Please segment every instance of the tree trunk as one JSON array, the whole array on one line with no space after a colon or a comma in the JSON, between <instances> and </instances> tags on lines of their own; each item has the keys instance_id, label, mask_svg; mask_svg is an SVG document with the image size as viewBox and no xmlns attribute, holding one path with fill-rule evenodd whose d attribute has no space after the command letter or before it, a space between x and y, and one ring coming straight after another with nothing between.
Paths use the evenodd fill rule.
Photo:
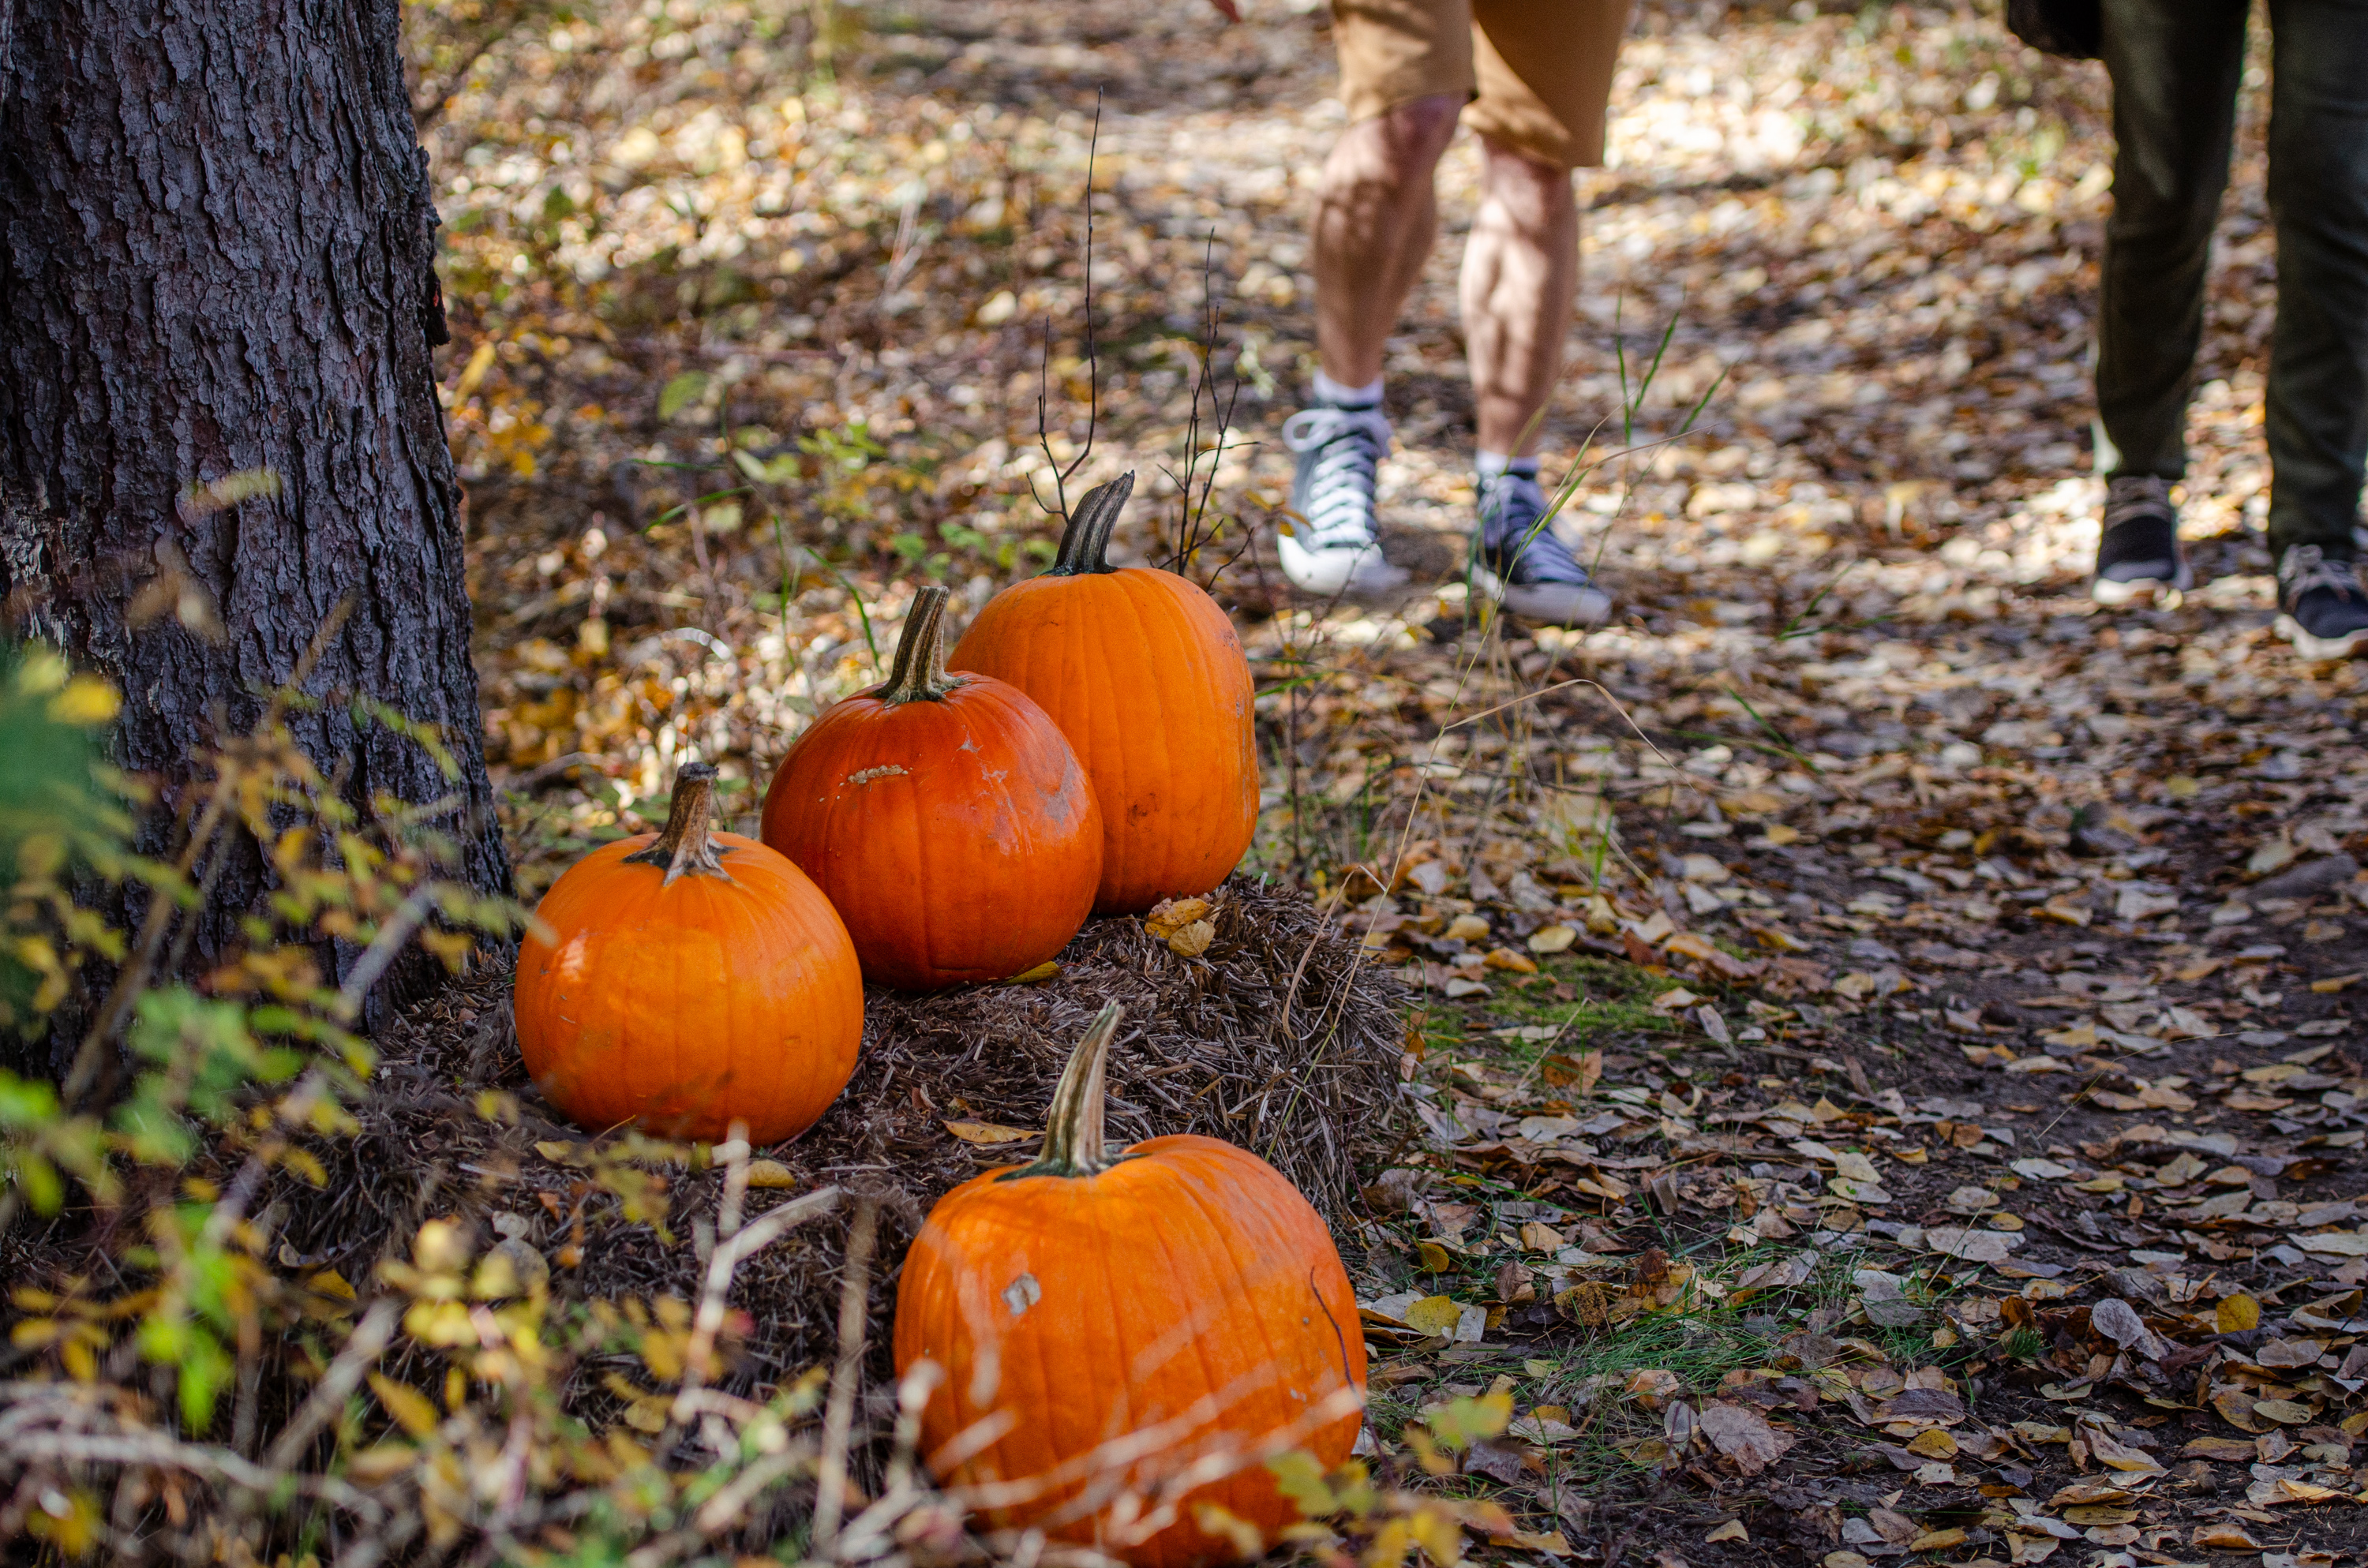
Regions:
<instances>
[{"instance_id":1,"label":"tree trunk","mask_svg":"<svg viewBox=\"0 0 2368 1568\"><path fill-rule=\"evenodd\" d=\"M130 770L179 780L223 723L246 728L341 601L353 609L306 687L319 697L365 696L441 728L464 773L447 781L419 747L331 702L297 720L298 739L325 770L349 766L349 797L454 798L466 881L506 891L510 878L484 764L458 491L430 353L447 336L434 266L436 217L401 69L398 0L0 0L0 591L12 631L45 640L124 687L116 760ZM268 886L261 858L250 853L222 878L199 945L213 949ZM220 631L206 636L203 615L128 616L142 587L183 572L205 592L166 601L211 606ZM192 490L259 470L277 476L277 490L223 506Z\"/></svg>"}]
</instances>

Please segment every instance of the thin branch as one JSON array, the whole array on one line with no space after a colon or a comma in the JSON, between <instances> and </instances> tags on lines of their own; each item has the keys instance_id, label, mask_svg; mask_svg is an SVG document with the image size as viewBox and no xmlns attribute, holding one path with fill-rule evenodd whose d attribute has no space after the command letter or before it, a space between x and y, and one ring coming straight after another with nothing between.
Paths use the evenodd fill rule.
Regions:
<instances>
[{"instance_id":1,"label":"thin branch","mask_svg":"<svg viewBox=\"0 0 2368 1568\"><path fill-rule=\"evenodd\" d=\"M835 1545L842 1520L848 1477L848 1458L857 1386L860 1381L868 1303L871 1256L876 1232L876 1208L868 1199L860 1205L848 1242L838 1328L838 1355L833 1374L825 1418L823 1450L817 1472L816 1507L811 1538L817 1552L826 1553Z\"/></svg>"}]
</instances>

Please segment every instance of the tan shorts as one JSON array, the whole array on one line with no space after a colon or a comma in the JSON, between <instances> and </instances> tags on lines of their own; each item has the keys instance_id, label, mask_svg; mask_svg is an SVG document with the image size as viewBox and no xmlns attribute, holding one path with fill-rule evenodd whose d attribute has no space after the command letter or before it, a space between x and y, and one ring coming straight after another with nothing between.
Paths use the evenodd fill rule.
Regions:
<instances>
[{"instance_id":1,"label":"tan shorts","mask_svg":"<svg viewBox=\"0 0 2368 1568\"><path fill-rule=\"evenodd\" d=\"M1600 165L1603 156L1606 110L1620 41L1626 28L1633 0L1331 0L1344 98L1352 123L1372 118L1406 101L1440 94L1465 97L1464 123L1543 163L1564 167Z\"/></svg>"}]
</instances>

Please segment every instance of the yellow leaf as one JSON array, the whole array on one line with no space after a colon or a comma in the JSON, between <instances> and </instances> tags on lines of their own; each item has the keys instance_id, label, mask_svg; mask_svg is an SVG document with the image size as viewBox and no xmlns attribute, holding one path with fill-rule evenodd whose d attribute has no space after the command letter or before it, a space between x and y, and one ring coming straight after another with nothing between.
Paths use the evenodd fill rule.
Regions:
<instances>
[{"instance_id":1,"label":"yellow leaf","mask_svg":"<svg viewBox=\"0 0 2368 1568\"><path fill-rule=\"evenodd\" d=\"M1144 917L1145 931L1152 937L1165 940L1206 915L1213 906L1206 898L1192 897L1189 898L1165 900L1152 909Z\"/></svg>"},{"instance_id":2,"label":"yellow leaf","mask_svg":"<svg viewBox=\"0 0 2368 1568\"><path fill-rule=\"evenodd\" d=\"M403 1429L414 1437L425 1437L436 1430L441 1421L433 1401L416 1389L373 1370L368 1380L381 1404Z\"/></svg>"},{"instance_id":3,"label":"yellow leaf","mask_svg":"<svg viewBox=\"0 0 2368 1568\"><path fill-rule=\"evenodd\" d=\"M1538 965L1530 958L1507 948L1499 947L1489 950L1483 959L1484 968L1531 974L1538 973Z\"/></svg>"},{"instance_id":4,"label":"yellow leaf","mask_svg":"<svg viewBox=\"0 0 2368 1568\"><path fill-rule=\"evenodd\" d=\"M1554 1252L1569 1244L1563 1233L1553 1227L1537 1221L1525 1221L1520 1228L1519 1238L1523 1250L1536 1252Z\"/></svg>"},{"instance_id":5,"label":"yellow leaf","mask_svg":"<svg viewBox=\"0 0 2368 1568\"><path fill-rule=\"evenodd\" d=\"M1704 1538L1705 1543L1733 1540L1748 1542L1748 1531L1739 1519L1729 1519L1708 1532Z\"/></svg>"},{"instance_id":6,"label":"yellow leaf","mask_svg":"<svg viewBox=\"0 0 2368 1568\"><path fill-rule=\"evenodd\" d=\"M746 1174L747 1185L752 1188L789 1188L797 1186L796 1175L786 1165L773 1159L757 1159L748 1164Z\"/></svg>"},{"instance_id":7,"label":"yellow leaf","mask_svg":"<svg viewBox=\"0 0 2368 1568\"><path fill-rule=\"evenodd\" d=\"M1416 1540L1435 1564L1451 1565L1459 1562L1463 1556L1463 1540L1460 1523L1446 1512L1425 1505L1417 1508L1409 1524Z\"/></svg>"},{"instance_id":8,"label":"yellow leaf","mask_svg":"<svg viewBox=\"0 0 2368 1568\"><path fill-rule=\"evenodd\" d=\"M102 1517L97 1500L79 1486L63 1493L53 1487L42 1487L35 1495L37 1502L25 1518L28 1532L52 1544L64 1556L79 1558L88 1554L104 1538Z\"/></svg>"},{"instance_id":9,"label":"yellow leaf","mask_svg":"<svg viewBox=\"0 0 2368 1568\"><path fill-rule=\"evenodd\" d=\"M1195 958L1204 953L1214 938L1215 929L1212 922L1203 919L1193 921L1173 931L1167 938L1168 948L1181 958Z\"/></svg>"},{"instance_id":10,"label":"yellow leaf","mask_svg":"<svg viewBox=\"0 0 2368 1568\"><path fill-rule=\"evenodd\" d=\"M1006 983L1018 984L1028 984L1040 983L1057 976L1061 966L1056 962L1048 960L1010 978Z\"/></svg>"},{"instance_id":11,"label":"yellow leaf","mask_svg":"<svg viewBox=\"0 0 2368 1568\"><path fill-rule=\"evenodd\" d=\"M2318 994L2334 994L2342 992L2368 976L2368 971L2330 977L2310 982L2310 991Z\"/></svg>"},{"instance_id":12,"label":"yellow leaf","mask_svg":"<svg viewBox=\"0 0 2368 1568\"><path fill-rule=\"evenodd\" d=\"M943 1123L946 1130L956 1138L973 1144L993 1145L1021 1142L1042 1136L1038 1131L973 1120L948 1120Z\"/></svg>"},{"instance_id":13,"label":"yellow leaf","mask_svg":"<svg viewBox=\"0 0 2368 1568\"><path fill-rule=\"evenodd\" d=\"M1204 1534L1227 1540L1238 1557L1246 1561L1255 1559L1263 1554L1266 1541L1258 1527L1216 1503L1204 1502L1195 1505L1194 1520Z\"/></svg>"},{"instance_id":14,"label":"yellow leaf","mask_svg":"<svg viewBox=\"0 0 2368 1568\"><path fill-rule=\"evenodd\" d=\"M1526 945L1531 952L1543 955L1550 955L1566 950L1576 942L1577 932L1567 925L1555 924L1541 927L1527 939Z\"/></svg>"},{"instance_id":15,"label":"yellow leaf","mask_svg":"<svg viewBox=\"0 0 2368 1568\"><path fill-rule=\"evenodd\" d=\"M1406 1311L1405 1321L1410 1328L1427 1335L1451 1334L1460 1322L1463 1307L1445 1295L1437 1295L1414 1301Z\"/></svg>"},{"instance_id":16,"label":"yellow leaf","mask_svg":"<svg viewBox=\"0 0 2368 1568\"><path fill-rule=\"evenodd\" d=\"M1423 1241L1417 1244L1417 1266L1427 1272L1443 1273L1452 1267L1452 1257L1443 1246L1433 1241Z\"/></svg>"},{"instance_id":17,"label":"yellow leaf","mask_svg":"<svg viewBox=\"0 0 2368 1568\"><path fill-rule=\"evenodd\" d=\"M91 726L105 723L115 718L120 708L120 696L111 684L95 676L83 675L73 677L47 704L47 716L55 722L77 726Z\"/></svg>"},{"instance_id":18,"label":"yellow leaf","mask_svg":"<svg viewBox=\"0 0 2368 1568\"><path fill-rule=\"evenodd\" d=\"M1765 830L1765 840L1771 846L1783 846L1799 841L1802 835L1795 828L1781 824L1769 824Z\"/></svg>"},{"instance_id":19,"label":"yellow leaf","mask_svg":"<svg viewBox=\"0 0 2368 1568\"><path fill-rule=\"evenodd\" d=\"M2260 1319L2260 1302L2248 1295L2238 1293L2223 1299L2217 1305L2214 1317L2216 1330L2221 1333L2239 1333L2248 1331L2258 1326Z\"/></svg>"}]
</instances>

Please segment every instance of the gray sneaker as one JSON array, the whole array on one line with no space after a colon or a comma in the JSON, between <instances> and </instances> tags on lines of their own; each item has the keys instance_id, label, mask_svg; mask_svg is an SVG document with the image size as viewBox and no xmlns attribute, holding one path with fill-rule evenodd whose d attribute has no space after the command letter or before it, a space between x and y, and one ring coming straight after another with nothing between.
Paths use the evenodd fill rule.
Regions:
<instances>
[{"instance_id":1,"label":"gray sneaker","mask_svg":"<svg viewBox=\"0 0 2368 1568\"><path fill-rule=\"evenodd\" d=\"M2352 657L2368 644L2368 588L2363 588L2359 560L2347 556L2331 556L2318 544L2291 546L2279 563L2280 602L2283 612L2275 626L2306 660L2334 660Z\"/></svg>"},{"instance_id":2,"label":"gray sneaker","mask_svg":"<svg viewBox=\"0 0 2368 1568\"><path fill-rule=\"evenodd\" d=\"M1284 445L1298 455L1291 502L1299 522L1277 539L1283 574L1298 588L1323 597L1371 598L1384 596L1406 585L1408 573L1387 562L1375 539L1375 498L1378 465L1391 440L1391 426L1378 408L1351 409L1320 404L1293 415L1283 426Z\"/></svg>"},{"instance_id":3,"label":"gray sneaker","mask_svg":"<svg viewBox=\"0 0 2368 1568\"><path fill-rule=\"evenodd\" d=\"M1500 603L1508 612L1533 620L1569 627L1594 626L1609 614L1612 602L1557 536L1547 517L1547 505L1538 480L1527 474L1508 473L1482 483L1478 505L1479 518L1472 547L1473 585Z\"/></svg>"}]
</instances>

